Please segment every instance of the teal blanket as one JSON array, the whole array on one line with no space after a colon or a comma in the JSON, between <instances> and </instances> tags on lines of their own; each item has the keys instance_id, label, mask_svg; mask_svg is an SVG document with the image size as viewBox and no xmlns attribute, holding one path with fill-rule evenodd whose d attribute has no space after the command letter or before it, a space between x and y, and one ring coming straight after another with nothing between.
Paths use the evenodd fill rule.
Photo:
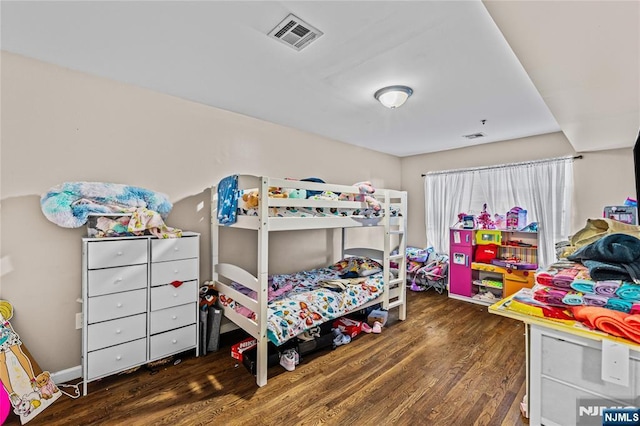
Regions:
<instances>
[{"instance_id":1,"label":"teal blanket","mask_svg":"<svg viewBox=\"0 0 640 426\"><path fill-rule=\"evenodd\" d=\"M41 209L47 219L59 226L67 228L77 228L82 226L87 222L89 214L104 214L129 212L141 207L157 212L165 220L172 208L167 196L161 193L142 188L121 184L94 182L66 182L52 188L41 197Z\"/></svg>"}]
</instances>

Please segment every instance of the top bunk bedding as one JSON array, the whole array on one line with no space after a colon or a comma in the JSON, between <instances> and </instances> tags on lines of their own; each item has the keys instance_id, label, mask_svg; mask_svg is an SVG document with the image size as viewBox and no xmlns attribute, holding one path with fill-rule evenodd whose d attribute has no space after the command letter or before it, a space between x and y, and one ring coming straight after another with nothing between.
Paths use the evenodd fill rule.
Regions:
<instances>
[{"instance_id":1,"label":"top bunk bedding","mask_svg":"<svg viewBox=\"0 0 640 426\"><path fill-rule=\"evenodd\" d=\"M212 196L216 198L218 224L227 226L254 227L259 223L257 218L264 217L273 222L272 230L278 230L278 223L285 227L293 226L293 221L288 221L286 225L282 225L282 219L293 218L315 219L318 223L317 227L378 225L385 216L399 220L406 205L406 193L402 191L374 188L370 182L359 182L351 186L327 184L316 178L301 180L232 175L221 180ZM309 222L305 222L300 228L308 227Z\"/></svg>"}]
</instances>

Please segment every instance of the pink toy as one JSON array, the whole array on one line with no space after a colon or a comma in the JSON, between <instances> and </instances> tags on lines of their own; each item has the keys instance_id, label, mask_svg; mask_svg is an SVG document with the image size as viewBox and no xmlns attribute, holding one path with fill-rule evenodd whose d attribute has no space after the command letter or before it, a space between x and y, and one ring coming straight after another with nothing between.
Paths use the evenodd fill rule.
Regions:
<instances>
[{"instance_id":1,"label":"pink toy","mask_svg":"<svg viewBox=\"0 0 640 426\"><path fill-rule=\"evenodd\" d=\"M379 201L374 198L371 194L375 193L375 189L371 183L367 181L355 183L353 186L357 187L359 191L359 194L346 193L342 193L339 198L340 200L353 201L366 202L368 207L378 212L381 208Z\"/></svg>"},{"instance_id":2,"label":"pink toy","mask_svg":"<svg viewBox=\"0 0 640 426\"><path fill-rule=\"evenodd\" d=\"M480 229L495 229L495 224L490 215L487 211L487 203L483 204L483 208L482 212L477 218L477 222Z\"/></svg>"}]
</instances>

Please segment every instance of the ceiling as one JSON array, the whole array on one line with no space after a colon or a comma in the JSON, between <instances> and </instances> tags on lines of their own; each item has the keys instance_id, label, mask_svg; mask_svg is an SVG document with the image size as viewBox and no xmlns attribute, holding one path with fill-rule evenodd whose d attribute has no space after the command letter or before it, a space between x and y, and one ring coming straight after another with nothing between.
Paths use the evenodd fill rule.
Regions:
<instances>
[{"instance_id":1,"label":"ceiling","mask_svg":"<svg viewBox=\"0 0 640 426\"><path fill-rule=\"evenodd\" d=\"M40 60L321 135L336 140L401 157L554 132L562 130L577 152L633 146L640 126L640 1L351 1L27 1L1 1L1 49ZM299 52L266 35L290 13L325 33ZM397 84L410 86L415 92L405 105L395 110L384 109L372 96L378 88ZM486 136L471 140L463 136L480 132Z\"/></svg>"}]
</instances>

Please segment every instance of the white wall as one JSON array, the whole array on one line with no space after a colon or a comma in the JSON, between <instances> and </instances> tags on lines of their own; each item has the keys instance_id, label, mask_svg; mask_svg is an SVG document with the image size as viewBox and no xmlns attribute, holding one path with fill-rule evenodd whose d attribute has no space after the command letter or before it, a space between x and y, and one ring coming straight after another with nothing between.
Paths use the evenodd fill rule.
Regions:
<instances>
[{"instance_id":1,"label":"white wall","mask_svg":"<svg viewBox=\"0 0 640 426\"><path fill-rule=\"evenodd\" d=\"M238 173L301 178L315 176L332 183L349 184L370 179L375 186L401 189L400 159L270 123L69 70L2 51L1 61L2 108L1 183L0 256L2 260L0 297L13 303L15 309L14 326L41 367L50 371L59 371L80 365L81 332L75 329L75 315L82 307L75 301L81 294L81 239L86 230L61 228L46 220L40 209L40 196L56 184L69 181L90 181L124 183L166 193L175 206L167 221L167 225L202 233L201 254L201 280L210 279L209 216L210 186L229 174ZM326 234L320 231L308 238L295 233L279 235L273 243L272 252L286 252L281 261L274 263L274 273L325 261ZM243 251L233 238L222 235L229 250L224 255L255 259L255 252Z\"/></svg>"}]
</instances>

